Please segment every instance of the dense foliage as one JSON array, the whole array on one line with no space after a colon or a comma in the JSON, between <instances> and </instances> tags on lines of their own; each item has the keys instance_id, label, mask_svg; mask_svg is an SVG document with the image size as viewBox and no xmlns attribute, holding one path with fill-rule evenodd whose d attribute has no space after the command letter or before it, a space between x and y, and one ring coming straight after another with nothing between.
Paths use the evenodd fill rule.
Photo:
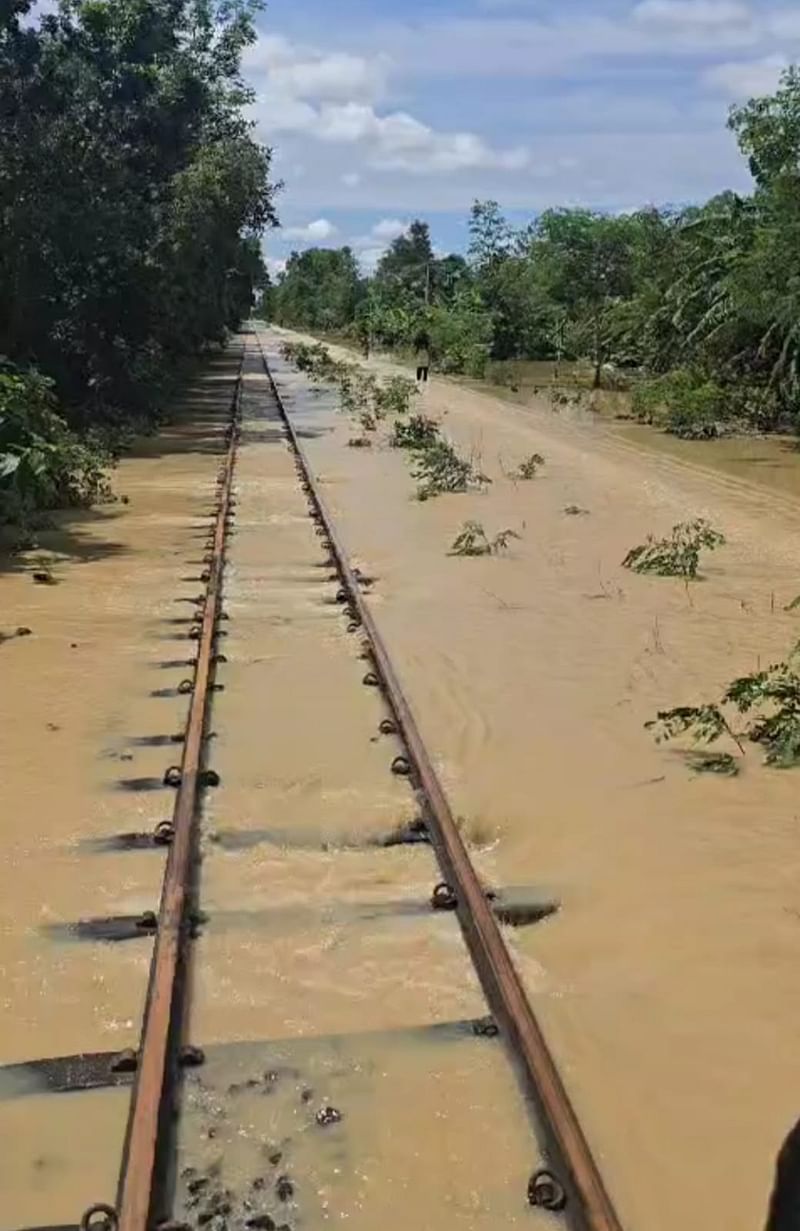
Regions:
<instances>
[{"instance_id":1,"label":"dense foliage","mask_svg":"<svg viewBox=\"0 0 800 1231\"><path fill-rule=\"evenodd\" d=\"M725 192L703 205L679 209L648 209L616 217L581 209L550 209L523 228L511 227L494 201L476 202L471 210L469 258L435 255L426 223L417 220L390 248L370 278L359 278L348 249L336 259L315 250L293 258L273 295L272 308L277 321L308 329L320 327L317 300L330 288L329 266L339 270L331 295L331 329L366 334L384 347L410 348L421 329L429 335L434 362L441 370L481 375L488 359L568 359L588 361L596 386L612 376L634 385L636 414L687 437L708 437L727 423L767 429L800 422L800 69L790 68L774 96L756 99L732 110L729 122L754 175L755 191L747 197Z\"/></svg>"},{"instance_id":2,"label":"dense foliage","mask_svg":"<svg viewBox=\"0 0 800 1231\"><path fill-rule=\"evenodd\" d=\"M62 460L94 429L102 424L106 430L153 413L159 391L178 364L223 336L251 307L253 290L264 278L259 235L273 219L269 152L254 141L243 110L250 97L240 77L240 53L254 36L252 20L259 0L63 0L37 25L30 20L31 0L0 2L0 353L6 360L0 379L0 517L19 508L20 493L9 495L11 485L26 486L25 508L88 494L75 466L76 483L30 484L32 440L40 469L51 445ZM22 382L28 382L30 397L21 396Z\"/></svg>"}]
</instances>

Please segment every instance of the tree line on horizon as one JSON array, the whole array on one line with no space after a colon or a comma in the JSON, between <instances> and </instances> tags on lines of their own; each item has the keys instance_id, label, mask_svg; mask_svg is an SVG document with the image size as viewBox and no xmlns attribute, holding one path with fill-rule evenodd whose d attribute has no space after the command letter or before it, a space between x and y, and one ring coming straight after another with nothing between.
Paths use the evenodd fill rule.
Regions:
<instances>
[{"instance_id":1,"label":"tree line on horizon","mask_svg":"<svg viewBox=\"0 0 800 1231\"><path fill-rule=\"evenodd\" d=\"M241 52L255 38L254 19L262 0L59 0L54 12L32 21L33 0L0 0L0 522L26 523L39 508L90 502L104 491L104 465L130 429L154 422L171 384L192 358L223 338L252 309L253 291L265 278L260 235L275 220L269 150L256 143L245 109L252 97L240 74Z\"/></svg>"},{"instance_id":2,"label":"tree line on horizon","mask_svg":"<svg viewBox=\"0 0 800 1231\"><path fill-rule=\"evenodd\" d=\"M775 93L732 108L728 120L755 181L751 195L723 191L704 204L677 208L647 208L618 217L587 209L549 209L523 227L512 227L495 201L475 201L470 214L468 255L435 256L427 223L418 219L388 248L372 276L362 276L352 249L310 249L292 254L276 285L266 288L261 312L281 324L316 333L347 334L399 352L411 347L421 331L429 337L435 366L441 371L481 377L492 360L572 359L589 363L597 387L608 367L631 378L637 414L686 436L710 436L727 423L767 430L800 426L800 70L787 68Z\"/></svg>"}]
</instances>

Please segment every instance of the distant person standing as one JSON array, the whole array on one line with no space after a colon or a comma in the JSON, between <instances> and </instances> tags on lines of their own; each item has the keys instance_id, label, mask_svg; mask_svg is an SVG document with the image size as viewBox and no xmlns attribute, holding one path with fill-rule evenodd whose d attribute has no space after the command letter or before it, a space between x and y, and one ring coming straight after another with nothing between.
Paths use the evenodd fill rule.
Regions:
<instances>
[{"instance_id":1,"label":"distant person standing","mask_svg":"<svg viewBox=\"0 0 800 1231\"><path fill-rule=\"evenodd\" d=\"M415 342L416 360L416 378L418 383L426 384L428 380L430 365L430 341L427 333L422 332L417 335Z\"/></svg>"}]
</instances>

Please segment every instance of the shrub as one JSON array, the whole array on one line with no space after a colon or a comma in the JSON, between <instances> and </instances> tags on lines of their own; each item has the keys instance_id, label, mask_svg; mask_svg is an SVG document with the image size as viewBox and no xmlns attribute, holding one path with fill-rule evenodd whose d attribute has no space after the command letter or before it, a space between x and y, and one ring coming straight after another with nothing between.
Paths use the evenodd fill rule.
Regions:
<instances>
[{"instance_id":1,"label":"shrub","mask_svg":"<svg viewBox=\"0 0 800 1231\"><path fill-rule=\"evenodd\" d=\"M679 369L673 372L638 384L634 390L632 404L634 415L642 421L664 427L669 432L685 439L705 439L715 437L719 432L719 423L729 416L726 404L726 392L720 384L713 380L689 369Z\"/></svg>"},{"instance_id":2,"label":"shrub","mask_svg":"<svg viewBox=\"0 0 800 1231\"><path fill-rule=\"evenodd\" d=\"M725 543L725 538L703 518L698 518L690 522L674 525L670 538L658 540L649 534L645 543L632 549L622 562L623 566L637 573L652 573L662 576L682 576L688 579L696 579L701 548L714 550Z\"/></svg>"},{"instance_id":3,"label":"shrub","mask_svg":"<svg viewBox=\"0 0 800 1231\"><path fill-rule=\"evenodd\" d=\"M509 529L500 532L490 541L481 523L471 520L464 523L449 552L449 556L478 557L490 555L496 555L508 549L508 545L512 539L519 539L520 535L514 531Z\"/></svg>"},{"instance_id":4,"label":"shrub","mask_svg":"<svg viewBox=\"0 0 800 1231\"><path fill-rule=\"evenodd\" d=\"M391 440L392 446L413 451L426 449L439 439L439 429L437 424L431 419L424 415L413 415L406 421L401 420L395 423Z\"/></svg>"},{"instance_id":5,"label":"shrub","mask_svg":"<svg viewBox=\"0 0 800 1231\"><path fill-rule=\"evenodd\" d=\"M459 456L451 443L439 437L434 442L416 455L412 473L418 484L417 499L424 501L445 493L465 492L471 488L481 488L492 481L475 467L472 462Z\"/></svg>"},{"instance_id":6,"label":"shrub","mask_svg":"<svg viewBox=\"0 0 800 1231\"><path fill-rule=\"evenodd\" d=\"M510 477L514 479L525 481L535 478L538 469L545 464L545 459L541 454L535 453L524 460L512 473Z\"/></svg>"},{"instance_id":7,"label":"shrub","mask_svg":"<svg viewBox=\"0 0 800 1231\"><path fill-rule=\"evenodd\" d=\"M409 413L412 399L419 394L415 382L403 376L392 376L380 385L376 386L374 393L374 404L376 412L380 417L392 415L405 415Z\"/></svg>"},{"instance_id":8,"label":"shrub","mask_svg":"<svg viewBox=\"0 0 800 1231\"><path fill-rule=\"evenodd\" d=\"M724 735L730 736L742 753L744 739L760 745L765 751L765 764L785 768L800 764L800 648L796 645L786 659L758 672L734 680L727 688L719 702L697 706L683 706L658 713L656 719L647 723L646 728L654 731L657 741L668 740L686 733L690 734L696 743L711 744ZM742 731L734 727L734 714L748 715L750 719ZM721 764L716 767L716 772L726 772Z\"/></svg>"},{"instance_id":9,"label":"shrub","mask_svg":"<svg viewBox=\"0 0 800 1231\"><path fill-rule=\"evenodd\" d=\"M0 364L0 522L25 523L35 511L68 506L87 506L110 495L107 473L111 458L99 448L80 440L57 412L52 381L33 371L23 371L8 364Z\"/></svg>"}]
</instances>

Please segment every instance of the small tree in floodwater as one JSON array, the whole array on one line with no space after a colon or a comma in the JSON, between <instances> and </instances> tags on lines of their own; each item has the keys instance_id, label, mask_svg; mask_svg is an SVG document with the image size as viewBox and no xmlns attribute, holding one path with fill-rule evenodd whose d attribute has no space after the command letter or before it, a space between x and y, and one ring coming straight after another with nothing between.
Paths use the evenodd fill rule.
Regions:
<instances>
[{"instance_id":1,"label":"small tree in floodwater","mask_svg":"<svg viewBox=\"0 0 800 1231\"><path fill-rule=\"evenodd\" d=\"M392 447L406 449L412 452L417 450L422 451L435 443L439 438L439 427L435 421L425 415L419 414L410 416L407 420L401 418L395 423L391 440Z\"/></svg>"},{"instance_id":2,"label":"small tree in floodwater","mask_svg":"<svg viewBox=\"0 0 800 1231\"><path fill-rule=\"evenodd\" d=\"M510 541L521 537L518 533L510 529L502 530L490 541L482 524L476 521L467 521L454 541L448 554L452 556L477 557L501 554L508 549Z\"/></svg>"},{"instance_id":3,"label":"small tree in floodwater","mask_svg":"<svg viewBox=\"0 0 800 1231\"><path fill-rule=\"evenodd\" d=\"M491 484L491 479L467 459L460 456L449 441L440 437L422 450L415 453L412 471L414 478L418 481L417 498L424 501L446 493L462 493L475 488L479 489Z\"/></svg>"},{"instance_id":4,"label":"small tree in floodwater","mask_svg":"<svg viewBox=\"0 0 800 1231\"><path fill-rule=\"evenodd\" d=\"M779 768L788 768L800 764L800 642L784 660L758 672L735 679L727 688L719 702L694 706L682 706L659 712L655 719L646 724L660 743L688 733L697 744L711 745L724 736L730 737L743 756L745 740L760 745L765 751L765 764ZM736 729L735 715L747 715L747 720L742 729ZM714 769L713 765L697 764L696 769Z\"/></svg>"},{"instance_id":5,"label":"small tree in floodwater","mask_svg":"<svg viewBox=\"0 0 800 1231\"><path fill-rule=\"evenodd\" d=\"M624 567L641 574L650 573L662 576L679 576L688 579L696 579L701 549L712 551L725 544L725 537L712 527L705 518L697 518L691 521L675 525L669 538L657 540L649 534L645 543L632 549L622 562Z\"/></svg>"},{"instance_id":6,"label":"small tree in floodwater","mask_svg":"<svg viewBox=\"0 0 800 1231\"><path fill-rule=\"evenodd\" d=\"M545 459L540 453L533 453L522 462L510 475L511 478L522 481L528 481L535 478L538 471L545 463Z\"/></svg>"}]
</instances>

